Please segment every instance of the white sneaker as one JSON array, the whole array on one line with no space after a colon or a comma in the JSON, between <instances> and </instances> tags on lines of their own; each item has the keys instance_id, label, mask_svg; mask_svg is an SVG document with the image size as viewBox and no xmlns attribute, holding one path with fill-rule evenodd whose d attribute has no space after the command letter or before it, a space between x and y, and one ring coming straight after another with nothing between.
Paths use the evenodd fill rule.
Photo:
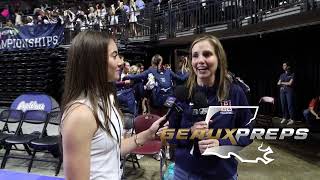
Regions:
<instances>
[{"instance_id":1,"label":"white sneaker","mask_svg":"<svg viewBox=\"0 0 320 180\"><path fill-rule=\"evenodd\" d=\"M156 154L154 154L153 157L155 159L158 161L160 161L160 154L158 153Z\"/></svg>"},{"instance_id":2,"label":"white sneaker","mask_svg":"<svg viewBox=\"0 0 320 180\"><path fill-rule=\"evenodd\" d=\"M290 119L287 124L288 125L290 125L294 123L294 121Z\"/></svg>"},{"instance_id":3,"label":"white sneaker","mask_svg":"<svg viewBox=\"0 0 320 180\"><path fill-rule=\"evenodd\" d=\"M139 155L138 153L136 156L139 161L144 155Z\"/></svg>"},{"instance_id":4,"label":"white sneaker","mask_svg":"<svg viewBox=\"0 0 320 180\"><path fill-rule=\"evenodd\" d=\"M283 118L280 123L282 124L286 122L287 120L284 118Z\"/></svg>"}]
</instances>

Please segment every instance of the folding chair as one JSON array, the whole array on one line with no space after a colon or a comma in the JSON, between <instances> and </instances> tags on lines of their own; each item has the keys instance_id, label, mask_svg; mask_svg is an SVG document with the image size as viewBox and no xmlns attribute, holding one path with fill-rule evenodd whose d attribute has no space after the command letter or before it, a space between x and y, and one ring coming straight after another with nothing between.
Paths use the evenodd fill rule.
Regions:
<instances>
[{"instance_id":1,"label":"folding chair","mask_svg":"<svg viewBox=\"0 0 320 180\"><path fill-rule=\"evenodd\" d=\"M162 170L164 163L167 164L166 161L165 150L166 149L162 148L162 143L160 139L158 138L159 139L152 140L146 143L142 146L137 148L131 152L131 153L127 158L129 162L132 162L134 169L135 167L135 163L137 164L140 169L140 165L136 156L137 154L142 155L150 155L159 154L160 156L160 173L161 178L162 180L163 176ZM160 118L159 116L152 114L146 114L144 115L140 115L135 118L134 123L134 130L136 134L137 134L148 129L153 123L154 122Z\"/></svg>"},{"instance_id":2,"label":"folding chair","mask_svg":"<svg viewBox=\"0 0 320 180\"><path fill-rule=\"evenodd\" d=\"M60 136L59 134L53 135L46 135L47 133L42 137L38 139L32 140L31 139L30 145L33 149L33 151L30 162L28 168L28 172L30 172L32 167L33 161L36 160L40 161L53 162L49 160L38 159L34 159L37 152L42 152L40 151L49 152L55 157L58 158L57 165L55 172L56 177L59 173L61 167L62 161L62 155L59 149L60 147ZM61 115L62 115L60 111L56 111L49 113L49 117L48 123L54 125L59 126L61 121Z\"/></svg>"},{"instance_id":3,"label":"folding chair","mask_svg":"<svg viewBox=\"0 0 320 180\"><path fill-rule=\"evenodd\" d=\"M14 136L9 137L4 140L4 144L6 151L3 158L1 165L1 169L5 168L6 163L9 157L10 158L28 159L30 158L24 158L20 156L17 156L9 155L13 145L23 145L26 152L31 156L31 152L29 147L29 143L33 140L43 137L45 133L48 122L47 113L46 111L36 110L29 110L31 111L26 111L23 117L22 121L20 121ZM41 134L34 133L26 134L28 133L23 133L23 125L26 123L43 125Z\"/></svg>"},{"instance_id":4,"label":"folding chair","mask_svg":"<svg viewBox=\"0 0 320 180\"><path fill-rule=\"evenodd\" d=\"M275 99L272 97L266 96L264 96L260 98L259 103L259 109L256 120L256 126L259 127L273 127L273 122L272 120L274 115L275 107Z\"/></svg>"},{"instance_id":5,"label":"folding chair","mask_svg":"<svg viewBox=\"0 0 320 180\"><path fill-rule=\"evenodd\" d=\"M3 110L0 114L0 121L4 123L3 127L0 133L0 149L1 149L5 139L14 135L15 133L14 131L10 131L9 128L9 124L19 124L23 117L23 112L19 110Z\"/></svg>"}]
</instances>

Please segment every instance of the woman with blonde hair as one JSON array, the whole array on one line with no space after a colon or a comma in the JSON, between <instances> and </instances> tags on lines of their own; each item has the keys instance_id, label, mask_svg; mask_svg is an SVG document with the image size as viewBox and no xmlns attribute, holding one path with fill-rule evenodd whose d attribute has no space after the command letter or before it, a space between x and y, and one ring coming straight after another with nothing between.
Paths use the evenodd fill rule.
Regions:
<instances>
[{"instance_id":1,"label":"woman with blonde hair","mask_svg":"<svg viewBox=\"0 0 320 180\"><path fill-rule=\"evenodd\" d=\"M178 59L178 68L177 75L181 76L186 75L184 76L189 76L190 68L189 69L188 57L186 56L180 56ZM176 81L176 85L181 85L185 83L185 81L178 81L180 80Z\"/></svg>"},{"instance_id":2,"label":"woman with blonde hair","mask_svg":"<svg viewBox=\"0 0 320 180\"><path fill-rule=\"evenodd\" d=\"M174 112L169 120L169 128L191 128L191 133L197 130L203 130L214 129L213 136L217 133L216 129L221 128L250 128L250 125L247 125L251 117L251 112L247 109L240 110L234 109L225 113L222 112L218 114L207 124L204 118L193 115L193 109L196 102L195 94L202 94L208 106L218 106L223 105L244 106L248 105L246 97L241 88L236 84L232 80L228 74L226 54L219 40L213 36L203 36L195 40L190 47L190 74L185 89L187 95L186 99L178 102L184 111L179 116ZM201 154L208 148L235 144L229 139L215 138L217 139L181 140L173 140L176 142L174 180L195 179L214 179L233 180L237 179L237 162L234 157L223 159L217 156L205 156ZM250 139L246 137L242 137L235 141L238 146L245 146L251 143ZM222 131L220 137L224 137L226 132Z\"/></svg>"}]
</instances>

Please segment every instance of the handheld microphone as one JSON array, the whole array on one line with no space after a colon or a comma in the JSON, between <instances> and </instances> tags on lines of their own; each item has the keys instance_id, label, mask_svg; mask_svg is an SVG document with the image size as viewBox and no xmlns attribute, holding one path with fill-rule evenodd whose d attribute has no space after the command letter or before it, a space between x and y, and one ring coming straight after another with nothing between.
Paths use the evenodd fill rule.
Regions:
<instances>
[{"instance_id":1,"label":"handheld microphone","mask_svg":"<svg viewBox=\"0 0 320 180\"><path fill-rule=\"evenodd\" d=\"M203 92L197 91L193 96L193 100L194 104L192 109L193 109L192 115L195 115L196 117L195 122L202 121L204 120L206 115L208 111L208 106L209 108L207 97Z\"/></svg>"},{"instance_id":2,"label":"handheld microphone","mask_svg":"<svg viewBox=\"0 0 320 180\"><path fill-rule=\"evenodd\" d=\"M169 108L166 114L165 115L166 119L161 122L159 128L162 127L167 122L169 117L172 113L174 111L178 113L180 113L184 110L176 103L178 101L182 102L186 100L187 96L187 92L185 87L183 86L177 86L174 93L175 95L175 97L168 97L163 105L168 108Z\"/></svg>"}]
</instances>

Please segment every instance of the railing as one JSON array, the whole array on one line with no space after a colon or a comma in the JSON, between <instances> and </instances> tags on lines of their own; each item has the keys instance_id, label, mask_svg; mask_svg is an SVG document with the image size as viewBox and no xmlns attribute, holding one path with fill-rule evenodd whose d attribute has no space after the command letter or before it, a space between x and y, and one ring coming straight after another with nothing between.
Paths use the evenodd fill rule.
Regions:
<instances>
[{"instance_id":1,"label":"railing","mask_svg":"<svg viewBox=\"0 0 320 180\"><path fill-rule=\"evenodd\" d=\"M255 24L280 17L299 13L312 10L319 7L319 0L206 0L202 1L198 0L192 1L181 1L177 3L174 1L169 1L168 5L160 6L160 9L155 10L154 17L154 36L157 41L165 38L177 37L221 30L232 29L236 29L251 24Z\"/></svg>"},{"instance_id":2,"label":"railing","mask_svg":"<svg viewBox=\"0 0 320 180\"><path fill-rule=\"evenodd\" d=\"M102 31L106 31L110 34L114 35L119 41L151 41L196 34L230 29L237 29L244 26L258 23L285 16L313 10L320 7L320 0L202 0L173 0L159 6L154 6L153 3L148 3L143 10L134 13L138 14L136 23L130 23L128 21L130 14L123 13L118 16L119 22L115 25L110 25L111 16L101 19L94 23L87 23L83 25L76 25L68 26L68 22L65 26L65 39L64 44L69 44L73 37L81 31L88 29Z\"/></svg>"}]
</instances>

